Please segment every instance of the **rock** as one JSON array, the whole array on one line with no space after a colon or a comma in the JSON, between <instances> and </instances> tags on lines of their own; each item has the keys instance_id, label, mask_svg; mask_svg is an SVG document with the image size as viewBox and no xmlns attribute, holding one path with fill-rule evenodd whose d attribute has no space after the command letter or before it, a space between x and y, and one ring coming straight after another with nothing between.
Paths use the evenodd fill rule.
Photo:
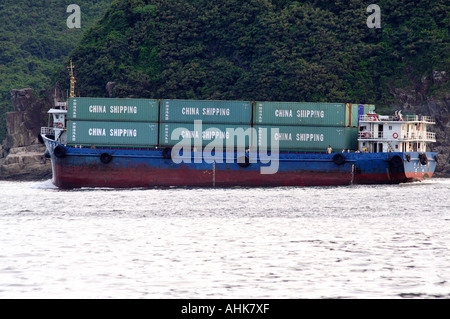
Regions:
<instances>
[{"instance_id":1,"label":"rock","mask_svg":"<svg viewBox=\"0 0 450 319\"><path fill-rule=\"evenodd\" d=\"M49 159L45 157L45 147L41 144L15 148L11 148L9 154L0 162L0 179L31 180L47 178L51 178L52 172L51 163Z\"/></svg>"},{"instance_id":2,"label":"rock","mask_svg":"<svg viewBox=\"0 0 450 319\"><path fill-rule=\"evenodd\" d=\"M0 145L0 164L2 160L2 159L6 157L8 153L7 150L2 146L4 145Z\"/></svg>"},{"instance_id":3,"label":"rock","mask_svg":"<svg viewBox=\"0 0 450 319\"><path fill-rule=\"evenodd\" d=\"M7 147L18 147L37 143L37 133L33 130L28 129L24 117L26 112L8 112L6 115L8 136L7 141Z\"/></svg>"},{"instance_id":4,"label":"rock","mask_svg":"<svg viewBox=\"0 0 450 319\"><path fill-rule=\"evenodd\" d=\"M45 147L41 144L15 148L11 148L8 155L0 162L0 179L7 180L34 180L38 179L51 178L52 172L51 163L49 159L45 157Z\"/></svg>"},{"instance_id":5,"label":"rock","mask_svg":"<svg viewBox=\"0 0 450 319\"><path fill-rule=\"evenodd\" d=\"M117 84L116 82L108 82L106 85L106 90L108 97L113 98L111 97L115 97L114 96L113 92L114 88Z\"/></svg>"},{"instance_id":6,"label":"rock","mask_svg":"<svg viewBox=\"0 0 450 319\"><path fill-rule=\"evenodd\" d=\"M31 145L23 147L21 147L10 149L9 154L28 153L44 153L46 149L44 145L42 144L34 144L36 145Z\"/></svg>"},{"instance_id":7,"label":"rock","mask_svg":"<svg viewBox=\"0 0 450 319\"><path fill-rule=\"evenodd\" d=\"M36 99L31 88L18 90L12 90L10 93L14 111L6 113L7 130L8 134L0 149L0 179L31 180L51 177L51 167L50 160L45 157L45 147L39 143L38 138L41 126L45 123L45 115L52 104L50 101L54 99L47 95L43 98Z\"/></svg>"},{"instance_id":8,"label":"rock","mask_svg":"<svg viewBox=\"0 0 450 319\"><path fill-rule=\"evenodd\" d=\"M433 70L432 73L432 80L434 84L442 84L448 81L447 75L445 71L439 71Z\"/></svg>"},{"instance_id":9,"label":"rock","mask_svg":"<svg viewBox=\"0 0 450 319\"><path fill-rule=\"evenodd\" d=\"M15 111L18 112L22 112L31 109L31 106L36 103L36 100L33 94L33 92L31 88L27 88L23 89L19 89L21 90L16 89L11 91L10 93L11 97L11 101Z\"/></svg>"},{"instance_id":10,"label":"rock","mask_svg":"<svg viewBox=\"0 0 450 319\"><path fill-rule=\"evenodd\" d=\"M38 143L37 137L40 133L40 128L43 124L43 118L50 105L41 99L39 101L34 97L32 89L26 88L27 89L13 90L10 92L12 105L15 111L6 113L7 121L7 126L8 136L4 144L8 148L12 148L29 145L36 144Z\"/></svg>"}]
</instances>

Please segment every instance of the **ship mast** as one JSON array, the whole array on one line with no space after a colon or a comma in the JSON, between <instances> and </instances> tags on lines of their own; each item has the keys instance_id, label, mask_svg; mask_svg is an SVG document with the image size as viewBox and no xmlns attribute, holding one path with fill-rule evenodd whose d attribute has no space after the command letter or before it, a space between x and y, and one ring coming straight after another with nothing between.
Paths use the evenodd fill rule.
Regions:
<instances>
[{"instance_id":1,"label":"ship mast","mask_svg":"<svg viewBox=\"0 0 450 319\"><path fill-rule=\"evenodd\" d=\"M70 65L71 66L67 67L70 71L70 97L75 97L75 85L76 81L73 72L74 67L72 63L72 60L70 60Z\"/></svg>"}]
</instances>

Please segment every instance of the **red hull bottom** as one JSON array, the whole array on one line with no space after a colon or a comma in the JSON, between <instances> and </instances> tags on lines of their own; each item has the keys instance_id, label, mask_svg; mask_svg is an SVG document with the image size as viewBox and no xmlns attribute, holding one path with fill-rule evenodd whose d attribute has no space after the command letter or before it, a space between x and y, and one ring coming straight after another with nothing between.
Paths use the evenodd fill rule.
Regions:
<instances>
[{"instance_id":1,"label":"red hull bottom","mask_svg":"<svg viewBox=\"0 0 450 319\"><path fill-rule=\"evenodd\" d=\"M268 187L295 186L335 186L357 184L391 184L428 179L432 177L433 173L381 173L359 174L353 176L349 173L311 172L304 171L300 172L279 172L273 175L263 175L258 171L224 170L220 171L185 169L150 169L136 168L116 169L112 170L95 167L64 167L56 165L53 172L55 186L65 189L85 187L130 188L163 187Z\"/></svg>"},{"instance_id":2,"label":"red hull bottom","mask_svg":"<svg viewBox=\"0 0 450 319\"><path fill-rule=\"evenodd\" d=\"M431 178L433 175L433 173L371 173L369 174L357 174L355 178L355 184L394 184L426 180Z\"/></svg>"},{"instance_id":3,"label":"red hull bottom","mask_svg":"<svg viewBox=\"0 0 450 319\"><path fill-rule=\"evenodd\" d=\"M273 175L263 175L258 171L225 170L219 171L186 169L152 169L144 170L141 168L132 168L108 170L103 170L96 167L76 167L76 169L55 165L53 172L53 181L56 186L63 188L96 187L121 188L158 187L234 187L238 186L245 187L310 186L327 186L350 185L352 182L352 174L348 173L325 173L309 172L302 171L301 173L287 172L279 172Z\"/></svg>"}]
</instances>

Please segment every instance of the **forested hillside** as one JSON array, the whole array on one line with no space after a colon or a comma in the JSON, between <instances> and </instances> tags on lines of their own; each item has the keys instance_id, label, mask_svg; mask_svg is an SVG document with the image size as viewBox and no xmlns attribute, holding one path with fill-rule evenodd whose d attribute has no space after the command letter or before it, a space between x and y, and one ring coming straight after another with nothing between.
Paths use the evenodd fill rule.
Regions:
<instances>
[{"instance_id":1,"label":"forested hillside","mask_svg":"<svg viewBox=\"0 0 450 319\"><path fill-rule=\"evenodd\" d=\"M369 14L366 10L371 1L354 0L350 1L336 0L291 1L287 0L214 1L206 0L116 0L98 25L88 31L71 55L76 65L77 92L83 96L106 96L105 85L111 81L116 83L112 94L121 97L130 96L160 98L279 100L288 101L326 101L374 103L381 107L388 105L391 99L390 87L406 87L412 84L411 79L418 79L434 70L449 72L449 2L444 0L421 0L417 1L381 0L376 3L381 7L382 25L381 29L369 29L366 23ZM61 83L67 83L67 74L63 68L57 78ZM448 85L431 91L448 91Z\"/></svg>"},{"instance_id":2,"label":"forested hillside","mask_svg":"<svg viewBox=\"0 0 450 319\"><path fill-rule=\"evenodd\" d=\"M303 1L281 0L218 1L202 0L76 0L82 11L82 29L68 29L66 7L73 1L38 0L30 2L22 0L3 0L0 6L0 75L0 140L4 137L5 129L4 112L10 110L9 91L16 88L31 87L37 92L58 82L66 89L68 85L67 66L70 57L74 60L77 83L76 93L85 96L106 96L110 94L118 97L263 100L355 102L376 104L379 110L393 105L392 88L401 88L403 93L415 90L435 70L439 76L449 74L449 2L444 0L380 0L382 25L380 29L369 29L366 23L368 17L367 8L373 1L351 0L319 0ZM438 98L449 94L449 81L427 81L425 94L432 94ZM108 82L114 82L109 93L104 89Z\"/></svg>"},{"instance_id":3,"label":"forested hillside","mask_svg":"<svg viewBox=\"0 0 450 319\"><path fill-rule=\"evenodd\" d=\"M28 87L34 88L36 95L40 89L45 89L52 85L51 76L65 64L68 56L80 39L85 31L92 27L105 12L113 0L35 0L31 1L21 0L0 0L0 7L0 137L0 144L5 136L6 131L5 124L5 112L11 111L10 90ZM68 5L77 3L81 9L81 28L69 29L66 22L71 13L66 12Z\"/></svg>"}]
</instances>

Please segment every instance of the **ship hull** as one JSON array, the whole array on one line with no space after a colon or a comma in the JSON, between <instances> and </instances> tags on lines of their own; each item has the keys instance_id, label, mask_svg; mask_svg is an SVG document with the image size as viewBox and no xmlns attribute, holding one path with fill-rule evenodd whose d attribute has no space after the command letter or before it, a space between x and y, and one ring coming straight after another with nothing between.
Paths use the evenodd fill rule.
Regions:
<instances>
[{"instance_id":1,"label":"ship hull","mask_svg":"<svg viewBox=\"0 0 450 319\"><path fill-rule=\"evenodd\" d=\"M60 188L67 189L87 187L130 188L171 187L270 187L293 186L335 186L357 184L390 184L423 180L432 177L436 166L435 153L427 153L427 165L420 164L419 153L341 153L345 160L337 162L334 154L288 153L272 154L270 158L263 158L256 154L248 155L250 163L247 165L239 164L238 159L243 155L236 153L226 153L207 156L197 153L186 156L180 164L180 158L167 156L162 149L141 150L125 149L82 149L63 146L50 139L43 137L52 161L53 183ZM270 174L261 173L270 166L275 173ZM107 153L108 159L102 158Z\"/></svg>"}]
</instances>

